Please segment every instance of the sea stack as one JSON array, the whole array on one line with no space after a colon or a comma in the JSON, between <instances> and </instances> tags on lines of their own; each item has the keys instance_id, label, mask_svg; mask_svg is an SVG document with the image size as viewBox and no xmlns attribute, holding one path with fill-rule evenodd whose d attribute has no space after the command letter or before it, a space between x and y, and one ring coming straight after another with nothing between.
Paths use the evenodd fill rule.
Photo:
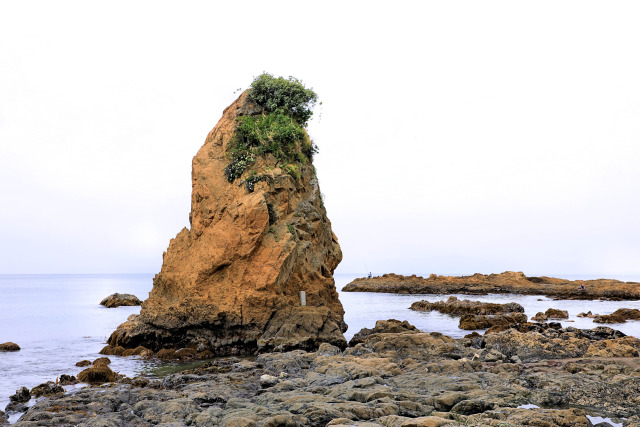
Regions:
<instances>
[{"instance_id":1,"label":"sea stack","mask_svg":"<svg viewBox=\"0 0 640 427\"><path fill-rule=\"evenodd\" d=\"M302 85L295 79L286 80L263 74L227 108L192 161L192 187L190 229L185 228L172 240L163 256L163 266L153 281L153 288L139 315L130 316L109 338L108 345L132 348L142 345L153 350L190 347L199 353L216 355L247 354L262 351L300 349L313 350L325 342L344 348L346 343L343 333L348 328L343 319L344 311L335 288L333 273L343 256L326 212L312 160L315 147L302 127L311 115L301 116L278 100L269 100L269 87L256 85L256 81L276 85ZM271 136L281 130L286 127L283 141L279 142ZM290 125L299 131L292 136L287 133Z\"/></svg>"}]
</instances>

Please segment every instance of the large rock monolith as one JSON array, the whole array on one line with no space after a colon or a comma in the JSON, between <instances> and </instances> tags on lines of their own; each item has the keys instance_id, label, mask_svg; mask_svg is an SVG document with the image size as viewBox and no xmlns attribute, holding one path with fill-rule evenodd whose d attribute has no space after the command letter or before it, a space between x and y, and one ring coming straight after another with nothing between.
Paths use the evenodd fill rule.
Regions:
<instances>
[{"instance_id":1,"label":"large rock monolith","mask_svg":"<svg viewBox=\"0 0 640 427\"><path fill-rule=\"evenodd\" d=\"M346 343L343 333L347 327L343 320L344 312L336 291L333 274L342 257L341 250L328 218L310 155L292 164L284 164L270 153L256 157L250 168L232 182L224 173L229 164L229 146L237 129L238 117L262 115L263 111L245 92L225 110L221 119L208 136L192 162L191 227L183 229L169 244L160 273L155 276L150 296L143 304L139 315L133 315L112 334L107 342L111 345L132 348L142 345L151 349L192 347L199 352L211 351L216 355L243 354L269 350L316 349L322 341L344 348Z\"/></svg>"}]
</instances>

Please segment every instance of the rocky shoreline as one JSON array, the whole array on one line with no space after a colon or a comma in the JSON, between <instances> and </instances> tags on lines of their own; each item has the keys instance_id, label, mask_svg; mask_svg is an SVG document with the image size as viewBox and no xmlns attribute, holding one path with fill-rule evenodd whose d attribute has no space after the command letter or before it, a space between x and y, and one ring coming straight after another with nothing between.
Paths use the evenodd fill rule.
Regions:
<instances>
[{"instance_id":1,"label":"rocky shoreline","mask_svg":"<svg viewBox=\"0 0 640 427\"><path fill-rule=\"evenodd\" d=\"M488 332L484 336L474 333L458 340L438 333L421 332L405 321L377 321L376 328L359 331L344 350L325 342L314 352L299 350L263 354L248 358L219 358L207 362L195 369L172 374L160 380L122 378L117 381L38 400L18 421L17 426L52 426L67 425L112 426L188 425L195 426L428 426L510 426L533 425L558 426L592 426L587 415L624 419L624 426L640 426L640 340L606 327L584 330L565 328L553 323L543 324L523 323L498 332Z\"/></svg>"},{"instance_id":2,"label":"rocky shoreline","mask_svg":"<svg viewBox=\"0 0 640 427\"><path fill-rule=\"evenodd\" d=\"M521 272L507 272L497 274L484 275L479 273L469 276L440 276L433 274L426 278L414 275L410 276L387 274L378 277L366 278L357 278L345 286L341 291L348 292L369 292L415 294L459 294L482 295L493 293L507 294L543 295L557 299L576 299L593 300L598 299L621 300L635 300L640 299L640 283L632 282L626 282L610 279L600 279L581 281L574 281L543 276L539 277L527 277ZM580 285L585 285L583 290Z\"/></svg>"},{"instance_id":3,"label":"rocky shoreline","mask_svg":"<svg viewBox=\"0 0 640 427\"><path fill-rule=\"evenodd\" d=\"M145 377L128 378L113 371L107 357L76 363L84 368L76 378L67 374L30 390L21 386L5 409L13 418L24 411L16 426L222 426L229 427L272 426L377 426L396 427L429 426L592 426L588 414L623 419L626 426L640 426L640 340L604 326L591 329L562 328L559 323L529 323L520 304L496 304L456 300L417 303L411 308L460 315L460 329L489 329L481 336L477 331L457 340L437 332L424 332L405 321L379 320L373 329L362 329L347 343L343 334L347 329L333 274L343 255L332 230L312 160L317 149L304 128L317 95L294 78L276 78L264 73L226 109L193 160L190 225L172 238L148 299L143 302L139 315L131 315L109 337L101 355L189 361L207 359L196 367L161 378ZM640 299L640 284L606 280L579 282L507 272L496 275L405 277L392 274L353 281L343 291L443 294L520 293L584 299ZM134 296L115 294L102 302L106 307L140 303ZM638 310L625 310L603 319L608 322L640 318ZM535 315L540 321L566 314L559 309ZM65 392L63 387L78 381L94 385ZM5 343L0 350L20 350L16 344ZM6 423L6 414L0 412L0 425Z\"/></svg>"}]
</instances>

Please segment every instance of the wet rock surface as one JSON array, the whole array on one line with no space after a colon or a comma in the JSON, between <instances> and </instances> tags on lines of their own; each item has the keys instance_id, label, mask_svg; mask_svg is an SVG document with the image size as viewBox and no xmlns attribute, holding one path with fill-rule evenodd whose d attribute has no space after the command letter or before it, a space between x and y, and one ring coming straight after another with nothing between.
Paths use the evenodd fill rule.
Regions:
<instances>
[{"instance_id":1,"label":"wet rock surface","mask_svg":"<svg viewBox=\"0 0 640 427\"><path fill-rule=\"evenodd\" d=\"M15 394L9 397L10 403L6 406L5 410L8 412L21 412L25 411L27 407L26 402L30 401L31 395L29 389L23 386L18 389Z\"/></svg>"},{"instance_id":2,"label":"wet rock surface","mask_svg":"<svg viewBox=\"0 0 640 427\"><path fill-rule=\"evenodd\" d=\"M115 293L103 299L99 304L109 308L113 308L123 306L140 306L143 302L135 296L131 294L125 294Z\"/></svg>"},{"instance_id":3,"label":"wet rock surface","mask_svg":"<svg viewBox=\"0 0 640 427\"><path fill-rule=\"evenodd\" d=\"M625 282L609 279L601 279L582 281L573 281L543 276L539 277L527 277L521 272L507 272L485 275L480 273L469 276L441 276L433 274L426 278L414 275L410 276L397 275L393 273L371 278L359 278L346 285L342 290L348 292L372 292L418 294L469 294L482 295L490 293L507 293L533 295L544 295L559 299L579 299L590 300L597 299L630 300L640 299L640 284L633 282ZM586 289L580 289L581 284L585 285Z\"/></svg>"},{"instance_id":4,"label":"wet rock surface","mask_svg":"<svg viewBox=\"0 0 640 427\"><path fill-rule=\"evenodd\" d=\"M544 324L522 324L504 331L455 339L436 333L420 332L404 321L379 321L375 328L361 332L358 342L344 350L325 342L314 353L301 350L262 354L256 358L219 358L193 369L169 375L162 380L125 379L98 387L90 387L60 397L44 398L34 404L19 420L18 426L53 425L96 425L285 426L355 425L360 426L459 426L466 425L499 426L591 426L586 414L637 420L640 415L640 360L637 356L640 341L605 327L588 330L554 328ZM636 349L636 355L619 356L619 349ZM524 409L521 405L536 405L540 408Z\"/></svg>"}]
</instances>

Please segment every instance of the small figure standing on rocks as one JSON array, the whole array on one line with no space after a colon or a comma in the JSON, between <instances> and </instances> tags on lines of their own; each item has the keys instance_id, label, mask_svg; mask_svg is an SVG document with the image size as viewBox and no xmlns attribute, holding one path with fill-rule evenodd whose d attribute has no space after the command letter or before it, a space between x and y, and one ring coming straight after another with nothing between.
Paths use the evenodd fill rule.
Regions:
<instances>
[{"instance_id":1,"label":"small figure standing on rocks","mask_svg":"<svg viewBox=\"0 0 640 427\"><path fill-rule=\"evenodd\" d=\"M372 273L370 272L369 271L368 279L371 279L372 277Z\"/></svg>"},{"instance_id":2,"label":"small figure standing on rocks","mask_svg":"<svg viewBox=\"0 0 640 427\"><path fill-rule=\"evenodd\" d=\"M581 285L580 283L579 290L586 290L586 289L583 283Z\"/></svg>"}]
</instances>

